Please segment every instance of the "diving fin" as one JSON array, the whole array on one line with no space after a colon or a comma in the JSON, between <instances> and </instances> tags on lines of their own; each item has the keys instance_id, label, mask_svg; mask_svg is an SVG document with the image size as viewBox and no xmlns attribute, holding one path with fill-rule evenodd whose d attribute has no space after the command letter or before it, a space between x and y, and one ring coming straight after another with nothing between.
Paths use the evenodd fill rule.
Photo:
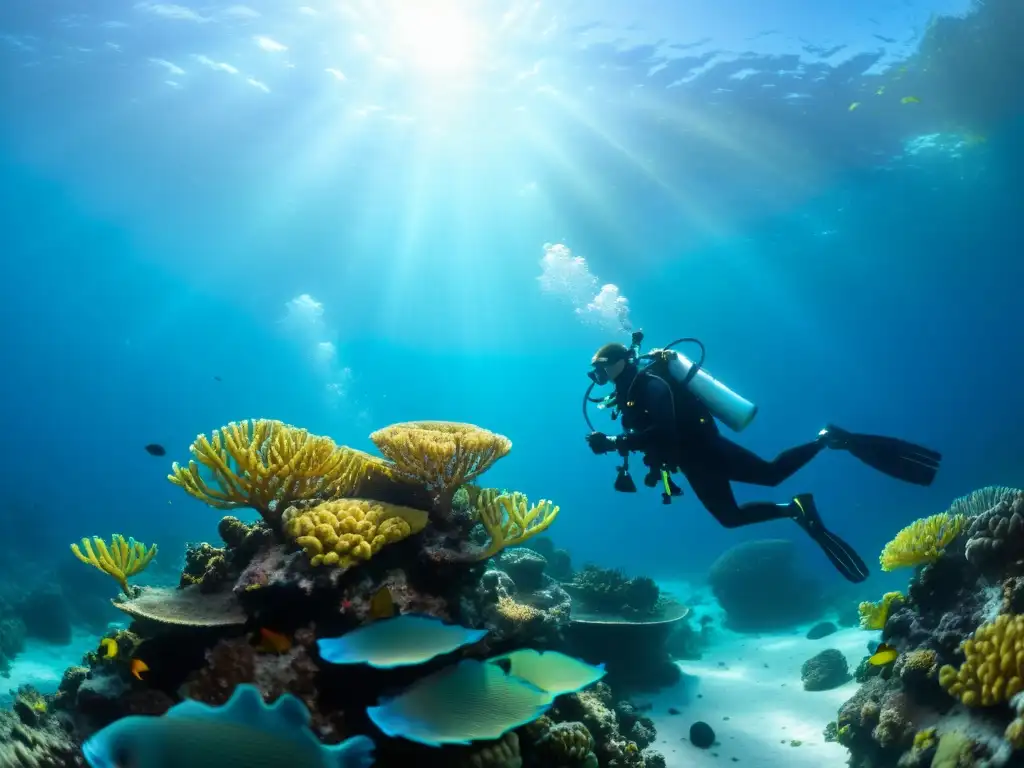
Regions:
<instances>
[{"instance_id":1,"label":"diving fin","mask_svg":"<svg viewBox=\"0 0 1024 768\"><path fill-rule=\"evenodd\" d=\"M941 453L897 438L848 432L830 424L819 433L819 438L824 440L829 447L846 450L865 464L887 475L912 484L927 486L933 482L942 459Z\"/></svg>"},{"instance_id":2,"label":"diving fin","mask_svg":"<svg viewBox=\"0 0 1024 768\"><path fill-rule=\"evenodd\" d=\"M846 579L854 583L864 582L870 574L867 566L857 553L843 540L825 528L811 494L802 494L795 497L791 504L796 522L812 537L835 567Z\"/></svg>"}]
</instances>

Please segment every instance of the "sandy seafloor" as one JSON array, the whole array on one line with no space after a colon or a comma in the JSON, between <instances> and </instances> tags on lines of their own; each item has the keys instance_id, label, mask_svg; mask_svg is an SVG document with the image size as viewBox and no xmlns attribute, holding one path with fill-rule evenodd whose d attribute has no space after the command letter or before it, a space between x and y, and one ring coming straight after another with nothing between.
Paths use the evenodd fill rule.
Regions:
<instances>
[{"instance_id":1,"label":"sandy seafloor","mask_svg":"<svg viewBox=\"0 0 1024 768\"><path fill-rule=\"evenodd\" d=\"M733 764L742 768L842 768L847 765L848 751L837 743L826 743L822 734L828 722L835 719L840 706L853 695L860 685L852 680L839 688L820 692L804 691L800 675L803 662L825 649L833 648L845 653L851 674L867 653L867 643L875 634L858 629L844 629L818 640L806 640L807 626L775 634L739 634L717 628L711 644L699 661L679 661L684 676L678 685L636 699L652 705L649 713L657 726L657 739L653 747L665 755L668 768L722 768ZM716 733L716 745L706 750L691 746L688 736L690 725L699 719L709 724ZM692 592L686 585L665 583L663 589L681 597ZM701 604L699 614L715 614L716 607ZM669 714L670 707L680 714Z\"/></svg>"},{"instance_id":2,"label":"sandy seafloor","mask_svg":"<svg viewBox=\"0 0 1024 768\"><path fill-rule=\"evenodd\" d=\"M36 640L27 641L25 648L15 659L11 666L11 673L9 677L0 677L0 708L9 707L18 688L24 685L31 685L44 694L52 694L56 692L64 672L69 666L80 665L84 654L97 649L99 637L96 633L81 632L76 631L68 645L56 645Z\"/></svg>"}]
</instances>

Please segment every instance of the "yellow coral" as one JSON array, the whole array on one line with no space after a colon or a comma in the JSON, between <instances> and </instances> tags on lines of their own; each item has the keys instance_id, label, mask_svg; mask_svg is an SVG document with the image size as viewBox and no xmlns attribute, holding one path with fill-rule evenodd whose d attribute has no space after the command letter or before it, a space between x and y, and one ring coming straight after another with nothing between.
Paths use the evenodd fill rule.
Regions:
<instances>
[{"instance_id":1,"label":"yellow coral","mask_svg":"<svg viewBox=\"0 0 1024 768\"><path fill-rule=\"evenodd\" d=\"M213 432L210 440L202 433L189 448L194 457L185 468L174 462L168 479L196 498L218 509L256 508L266 520L271 516L272 503L276 501L278 511L294 501L310 499L323 495L331 497L348 495L356 487L365 468L365 454L346 448L339 448L330 438L313 435L307 431L273 420L255 419L231 423ZM212 483L201 477L200 464L212 474Z\"/></svg>"},{"instance_id":2,"label":"yellow coral","mask_svg":"<svg viewBox=\"0 0 1024 768\"><path fill-rule=\"evenodd\" d=\"M549 501L543 500L531 507L525 495L516 492L511 494L494 495L489 493L482 493L478 501L478 511L482 522L490 537L490 545L480 553L479 559L485 559L493 556L508 546L518 545L547 529L554 521L558 514L560 508Z\"/></svg>"},{"instance_id":3,"label":"yellow coral","mask_svg":"<svg viewBox=\"0 0 1024 768\"><path fill-rule=\"evenodd\" d=\"M889 571L902 567L910 567L932 562L938 558L944 548L957 537L964 527L965 519L962 515L950 515L947 511L927 518L917 520L901 530L885 547L879 559L883 570Z\"/></svg>"},{"instance_id":4,"label":"yellow coral","mask_svg":"<svg viewBox=\"0 0 1024 768\"><path fill-rule=\"evenodd\" d=\"M913 746L914 750L925 751L930 749L937 745L936 733L936 729L932 727L917 732L914 737Z\"/></svg>"},{"instance_id":5,"label":"yellow coral","mask_svg":"<svg viewBox=\"0 0 1024 768\"><path fill-rule=\"evenodd\" d=\"M314 566L325 565L347 568L359 562L368 560L388 544L399 541L423 530L428 521L427 513L420 510L368 500L343 499L323 503L304 509L289 506L282 518L284 534L304 549Z\"/></svg>"},{"instance_id":6,"label":"yellow coral","mask_svg":"<svg viewBox=\"0 0 1024 768\"><path fill-rule=\"evenodd\" d=\"M515 624L523 624L533 620L541 615L540 611L532 606L519 602L508 596L503 596L499 598L497 605L497 610L500 615L509 621Z\"/></svg>"},{"instance_id":7,"label":"yellow coral","mask_svg":"<svg viewBox=\"0 0 1024 768\"><path fill-rule=\"evenodd\" d=\"M884 594L882 600L875 602L866 601L859 604L860 628L867 630L883 630L891 608L892 601L904 598L900 592L889 592Z\"/></svg>"},{"instance_id":8,"label":"yellow coral","mask_svg":"<svg viewBox=\"0 0 1024 768\"><path fill-rule=\"evenodd\" d=\"M127 595L128 587L127 579L145 569L158 552L155 544L148 549L141 543L131 538L127 540L120 534L114 534L109 549L101 538L94 536L92 542L87 538L81 539L81 548L76 544L71 544L71 549L75 556L84 563L91 565L114 578Z\"/></svg>"},{"instance_id":9,"label":"yellow coral","mask_svg":"<svg viewBox=\"0 0 1024 768\"><path fill-rule=\"evenodd\" d=\"M499 459L509 454L512 442L503 436L470 424L439 421L422 421L395 424L372 433L370 437L382 454L393 463L393 474L404 480L422 485L436 495L435 501L438 512L443 515L450 515L451 501L457 489L484 473Z\"/></svg>"},{"instance_id":10,"label":"yellow coral","mask_svg":"<svg viewBox=\"0 0 1024 768\"><path fill-rule=\"evenodd\" d=\"M965 706L992 706L1009 700L1024 688L1024 616L1019 615L1011 616L1003 614L997 617L995 621L983 624L962 645L965 661L959 670L946 664L939 671L939 682L951 696L960 698Z\"/></svg>"}]
</instances>

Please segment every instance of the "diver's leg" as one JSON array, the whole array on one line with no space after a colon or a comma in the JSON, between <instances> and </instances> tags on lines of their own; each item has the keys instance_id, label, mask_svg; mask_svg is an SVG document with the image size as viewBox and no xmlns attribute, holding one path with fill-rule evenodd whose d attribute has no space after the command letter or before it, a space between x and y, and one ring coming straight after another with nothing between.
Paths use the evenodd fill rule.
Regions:
<instances>
[{"instance_id":1,"label":"diver's leg","mask_svg":"<svg viewBox=\"0 0 1024 768\"><path fill-rule=\"evenodd\" d=\"M727 529L784 518L793 519L804 529L819 546L838 571L851 582L858 583L866 579L869 574L867 567L857 553L843 540L825 528L810 494L799 495L787 504L776 504L768 502L759 502L737 505L727 478L721 474L701 468L684 473L695 494L708 511Z\"/></svg>"},{"instance_id":2,"label":"diver's leg","mask_svg":"<svg viewBox=\"0 0 1024 768\"><path fill-rule=\"evenodd\" d=\"M724 474L701 467L684 473L696 497L724 528L734 528L767 521L795 517L797 510L793 509L791 504L776 504L768 502L754 502L741 505L737 504L729 483L729 478Z\"/></svg>"},{"instance_id":3,"label":"diver's leg","mask_svg":"<svg viewBox=\"0 0 1024 768\"><path fill-rule=\"evenodd\" d=\"M721 435L716 435L710 448L711 454L722 467L730 480L757 485L775 487L806 465L826 447L825 441L817 441L797 446L784 451L771 461L767 461L751 451Z\"/></svg>"}]
</instances>

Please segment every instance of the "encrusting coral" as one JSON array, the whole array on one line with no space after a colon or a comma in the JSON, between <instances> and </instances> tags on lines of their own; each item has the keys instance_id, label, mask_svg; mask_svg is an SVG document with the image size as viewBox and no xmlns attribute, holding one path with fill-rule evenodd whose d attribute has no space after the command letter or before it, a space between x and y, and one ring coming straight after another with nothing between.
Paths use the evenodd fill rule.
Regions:
<instances>
[{"instance_id":1,"label":"encrusting coral","mask_svg":"<svg viewBox=\"0 0 1024 768\"><path fill-rule=\"evenodd\" d=\"M943 549L957 537L964 527L965 519L962 515L950 515L947 511L926 518L917 520L904 528L886 545L881 554L880 561L883 570L888 571L903 567L911 567L936 561Z\"/></svg>"},{"instance_id":2,"label":"encrusting coral","mask_svg":"<svg viewBox=\"0 0 1024 768\"><path fill-rule=\"evenodd\" d=\"M145 569L157 554L157 548L155 544L148 548L131 538L127 540L121 534L114 534L109 549L102 539L94 537L91 543L88 538L81 539L81 549L77 543L70 546L75 556L84 563L92 566L114 578L118 583L125 594L129 594L128 578L137 574Z\"/></svg>"},{"instance_id":3,"label":"encrusting coral","mask_svg":"<svg viewBox=\"0 0 1024 768\"><path fill-rule=\"evenodd\" d=\"M168 479L196 498L218 509L255 508L268 523L275 523L284 507L296 501L346 495L356 488L366 470L367 456L360 452L337 446L331 438L314 435L305 430L275 420L255 419L232 423L212 432L212 439L201 433L189 448L194 457L184 468L175 461ZM201 475L200 464L213 476L209 482Z\"/></svg>"},{"instance_id":4,"label":"encrusting coral","mask_svg":"<svg viewBox=\"0 0 1024 768\"><path fill-rule=\"evenodd\" d=\"M308 508L289 507L282 516L284 534L304 549L314 566L323 565L347 568L359 562L368 560L388 544L400 541L423 530L428 522L428 515L424 511L370 500L344 499L324 502Z\"/></svg>"},{"instance_id":5,"label":"encrusting coral","mask_svg":"<svg viewBox=\"0 0 1024 768\"><path fill-rule=\"evenodd\" d=\"M508 438L470 424L441 421L419 421L395 424L374 432L370 437L381 453L392 462L394 475L408 482L422 485L434 495L434 510L443 520L452 516L452 500L459 487L471 482L489 469L495 462L509 453L512 443Z\"/></svg>"},{"instance_id":6,"label":"encrusting coral","mask_svg":"<svg viewBox=\"0 0 1024 768\"><path fill-rule=\"evenodd\" d=\"M479 555L479 559L486 559L494 556L507 547L519 545L548 528L554 521L560 511L559 507L546 500L541 500L538 504L531 506L525 494L515 493L492 496L484 493L478 501L477 508L481 522L489 535L490 543Z\"/></svg>"}]
</instances>

